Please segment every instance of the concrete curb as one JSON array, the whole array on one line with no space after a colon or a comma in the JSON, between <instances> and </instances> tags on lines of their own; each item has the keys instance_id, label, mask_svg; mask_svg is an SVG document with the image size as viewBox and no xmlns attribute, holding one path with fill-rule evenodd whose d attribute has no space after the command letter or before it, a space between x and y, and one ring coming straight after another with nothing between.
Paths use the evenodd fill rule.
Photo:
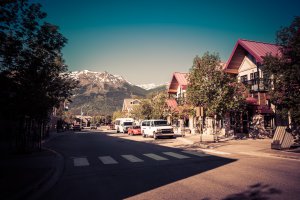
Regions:
<instances>
[{"instance_id":1,"label":"concrete curb","mask_svg":"<svg viewBox=\"0 0 300 200\"><path fill-rule=\"evenodd\" d=\"M300 152L299 155L296 155L291 152L281 151L283 152L269 152L261 150L256 150L258 151L246 151L238 153L234 153L235 154L239 154L255 156L260 157L269 157L283 159L296 160L300 160ZM191 145L195 147L196 146L201 149L205 150L206 149L218 150L221 147L228 146L232 146L232 148L234 148L234 144L224 143L221 142L226 142L230 140L231 139L223 139L221 140L217 143L207 144L196 141L191 140L187 138L176 138L186 144ZM224 153L230 153L225 151L224 151ZM222 144L222 145L219 144L223 143ZM230 152L231 153L232 155L232 152Z\"/></svg>"},{"instance_id":2,"label":"concrete curb","mask_svg":"<svg viewBox=\"0 0 300 200\"><path fill-rule=\"evenodd\" d=\"M54 166L55 166L51 174L45 175L45 177L38 182L33 189L34 189L35 192L33 193L29 199L35 200L39 199L56 184L62 175L63 174L64 166L64 157L59 153L51 149L45 148L44 149L56 154L57 157L57 161L55 161Z\"/></svg>"},{"instance_id":3,"label":"concrete curb","mask_svg":"<svg viewBox=\"0 0 300 200\"><path fill-rule=\"evenodd\" d=\"M52 163L52 169L47 172L40 180L36 182L31 184L26 188L11 198L12 200L17 199L26 199L35 200L39 199L48 191L55 185L60 178L63 172L64 166L64 159L62 155L55 151L47 148L42 148L45 150L54 153L57 159Z\"/></svg>"}]
</instances>

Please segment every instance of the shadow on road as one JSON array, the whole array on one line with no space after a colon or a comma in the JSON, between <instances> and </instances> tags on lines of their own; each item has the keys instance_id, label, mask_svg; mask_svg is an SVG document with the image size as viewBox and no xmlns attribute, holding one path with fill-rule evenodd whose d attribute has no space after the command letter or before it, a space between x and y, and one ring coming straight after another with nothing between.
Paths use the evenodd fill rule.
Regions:
<instances>
[{"instance_id":1,"label":"shadow on road","mask_svg":"<svg viewBox=\"0 0 300 200\"><path fill-rule=\"evenodd\" d=\"M261 183L257 183L248 187L248 189L240 193L230 195L222 199L223 200L266 200L275 198L272 196L274 195L278 195L282 193L280 190L270 186L271 185ZM210 198L204 198L201 200L210 200Z\"/></svg>"},{"instance_id":2,"label":"shadow on road","mask_svg":"<svg viewBox=\"0 0 300 200\"><path fill-rule=\"evenodd\" d=\"M76 133L56 138L49 143L48 146L61 153L70 161L66 161L65 173L55 187L46 195L45 199L83 199L88 197L88 199L124 199L176 182L231 163L237 160L212 155L201 157L189 155L189 159L179 159L166 156L162 152L172 152L180 154L184 154L181 149L162 146L156 144L139 141L139 142L130 140L120 137L113 137L108 134L91 133ZM72 166L72 161L68 158L77 156L79 155L85 155L90 162L90 166L82 167L81 168ZM110 155L119 163L114 165L104 165L97 157ZM130 154L141 158L144 162L136 163L130 163L120 156ZM154 153L169 158L168 160L160 161L154 160L143 155L149 153Z\"/></svg>"}]
</instances>

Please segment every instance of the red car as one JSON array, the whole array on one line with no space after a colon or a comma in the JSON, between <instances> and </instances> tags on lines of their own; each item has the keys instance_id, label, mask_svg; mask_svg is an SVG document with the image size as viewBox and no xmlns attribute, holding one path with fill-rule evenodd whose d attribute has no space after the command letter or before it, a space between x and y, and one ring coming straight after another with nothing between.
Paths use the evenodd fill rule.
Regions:
<instances>
[{"instance_id":1,"label":"red car","mask_svg":"<svg viewBox=\"0 0 300 200\"><path fill-rule=\"evenodd\" d=\"M139 126L131 126L133 127L129 127L128 130L128 134L131 135L141 135L141 127Z\"/></svg>"}]
</instances>

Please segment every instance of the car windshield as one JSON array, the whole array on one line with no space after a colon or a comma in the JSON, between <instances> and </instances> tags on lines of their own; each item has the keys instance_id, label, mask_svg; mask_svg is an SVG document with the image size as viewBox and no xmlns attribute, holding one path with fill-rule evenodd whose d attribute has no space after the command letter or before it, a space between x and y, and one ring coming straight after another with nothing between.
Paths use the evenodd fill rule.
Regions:
<instances>
[{"instance_id":1,"label":"car windshield","mask_svg":"<svg viewBox=\"0 0 300 200\"><path fill-rule=\"evenodd\" d=\"M133 126L133 129L140 129L140 126Z\"/></svg>"},{"instance_id":2,"label":"car windshield","mask_svg":"<svg viewBox=\"0 0 300 200\"><path fill-rule=\"evenodd\" d=\"M164 126L168 125L167 122L168 121L162 120L160 121L154 121L154 126Z\"/></svg>"},{"instance_id":3,"label":"car windshield","mask_svg":"<svg viewBox=\"0 0 300 200\"><path fill-rule=\"evenodd\" d=\"M133 122L124 122L124 126L129 126L133 125Z\"/></svg>"}]
</instances>

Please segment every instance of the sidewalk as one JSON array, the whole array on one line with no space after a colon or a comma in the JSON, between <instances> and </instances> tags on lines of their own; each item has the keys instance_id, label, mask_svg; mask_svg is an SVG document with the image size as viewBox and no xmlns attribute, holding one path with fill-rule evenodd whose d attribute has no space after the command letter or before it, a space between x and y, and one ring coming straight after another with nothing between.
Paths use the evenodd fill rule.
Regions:
<instances>
[{"instance_id":1,"label":"sidewalk","mask_svg":"<svg viewBox=\"0 0 300 200\"><path fill-rule=\"evenodd\" d=\"M28 154L18 155L7 155L1 158L0 163L0 183L1 187L0 192L0 199L13 200L22 199L39 199L43 193L50 189L56 182L59 178L63 170L64 164L64 160L62 156L56 152L49 149L42 148L41 152L36 152ZM52 139L50 138L54 137L58 135L56 133L52 133L47 140Z\"/></svg>"},{"instance_id":2,"label":"sidewalk","mask_svg":"<svg viewBox=\"0 0 300 200\"><path fill-rule=\"evenodd\" d=\"M271 145L272 139L244 139L240 140L232 139L226 139L228 138L223 139L218 142L210 143L200 143L200 135L198 134L194 135L190 134L186 134L184 138L177 138L186 144L194 148L209 149L215 149L219 151L234 153L239 154L243 154L259 156L280 157L280 158L295 159L300 160L300 149L299 147L295 149L277 150L271 149Z\"/></svg>"}]
</instances>

